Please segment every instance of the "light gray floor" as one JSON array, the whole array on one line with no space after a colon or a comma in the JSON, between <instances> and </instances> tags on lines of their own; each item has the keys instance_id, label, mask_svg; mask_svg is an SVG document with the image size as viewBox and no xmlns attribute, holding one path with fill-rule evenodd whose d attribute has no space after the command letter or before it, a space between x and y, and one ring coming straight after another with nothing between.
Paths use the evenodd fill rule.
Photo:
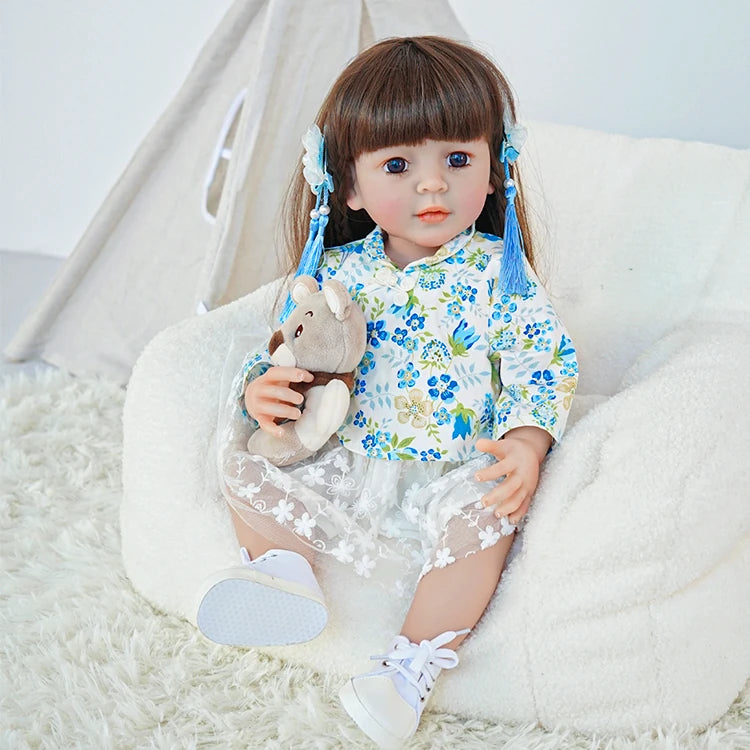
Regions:
<instances>
[{"instance_id":1,"label":"light gray floor","mask_svg":"<svg viewBox=\"0 0 750 750\"><path fill-rule=\"evenodd\" d=\"M61 258L36 254L0 251L0 353L15 333L23 320L33 309L42 297L58 270L66 260ZM3 353L0 357L0 374L35 369L40 365L34 362L20 363L9 363Z\"/></svg>"}]
</instances>

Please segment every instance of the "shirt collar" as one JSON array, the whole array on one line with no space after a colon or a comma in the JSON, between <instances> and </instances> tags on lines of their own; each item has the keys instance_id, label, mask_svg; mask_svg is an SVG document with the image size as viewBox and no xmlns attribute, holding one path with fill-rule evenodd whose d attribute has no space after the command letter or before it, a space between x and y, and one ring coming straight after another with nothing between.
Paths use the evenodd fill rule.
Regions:
<instances>
[{"instance_id":1,"label":"shirt collar","mask_svg":"<svg viewBox=\"0 0 750 750\"><path fill-rule=\"evenodd\" d=\"M460 233L444 244L432 255L421 259L418 264L426 266L433 265L441 262L453 255L466 246L475 234L475 226L473 225ZM364 248L373 260L391 263L384 250L384 242L382 229L377 225L364 240Z\"/></svg>"}]
</instances>

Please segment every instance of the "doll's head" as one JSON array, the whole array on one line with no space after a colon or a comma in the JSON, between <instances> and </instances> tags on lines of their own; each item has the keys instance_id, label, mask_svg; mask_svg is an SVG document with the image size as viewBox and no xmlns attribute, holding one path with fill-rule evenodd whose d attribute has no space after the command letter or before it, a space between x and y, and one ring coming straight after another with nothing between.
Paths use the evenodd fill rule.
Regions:
<instances>
[{"instance_id":1,"label":"doll's head","mask_svg":"<svg viewBox=\"0 0 750 750\"><path fill-rule=\"evenodd\" d=\"M490 181L495 190L487 196L484 207L476 222L477 229L502 237L506 201L503 188L505 176L499 157L504 134L504 121L515 122L515 110L510 86L493 62L472 47L446 38L426 36L386 39L359 54L339 76L322 105L315 122L325 134L328 170L333 177L335 188L329 199L330 214L325 233L325 247L331 247L364 237L373 229L374 223L364 210L352 211L345 202L351 190L354 162L361 154L390 146L419 144L427 140L464 140L486 139L491 154ZM308 232L309 213L316 201L300 173L293 184L286 204L286 244L290 251L289 270L296 269ZM516 207L527 257L532 260L531 243L527 226L516 165L513 176L519 190Z\"/></svg>"}]
</instances>

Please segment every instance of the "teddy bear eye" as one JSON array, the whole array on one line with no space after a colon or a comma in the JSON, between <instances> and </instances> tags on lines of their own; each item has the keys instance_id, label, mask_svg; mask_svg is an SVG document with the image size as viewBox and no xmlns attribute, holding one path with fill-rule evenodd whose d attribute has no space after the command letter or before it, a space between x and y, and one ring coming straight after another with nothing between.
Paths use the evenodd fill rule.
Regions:
<instances>
[{"instance_id":1,"label":"teddy bear eye","mask_svg":"<svg viewBox=\"0 0 750 750\"><path fill-rule=\"evenodd\" d=\"M313 312L312 310L308 310L305 314L307 316L313 317Z\"/></svg>"},{"instance_id":2,"label":"teddy bear eye","mask_svg":"<svg viewBox=\"0 0 750 750\"><path fill-rule=\"evenodd\" d=\"M295 338L299 337L302 333L303 329L303 325L299 325L295 331Z\"/></svg>"}]
</instances>

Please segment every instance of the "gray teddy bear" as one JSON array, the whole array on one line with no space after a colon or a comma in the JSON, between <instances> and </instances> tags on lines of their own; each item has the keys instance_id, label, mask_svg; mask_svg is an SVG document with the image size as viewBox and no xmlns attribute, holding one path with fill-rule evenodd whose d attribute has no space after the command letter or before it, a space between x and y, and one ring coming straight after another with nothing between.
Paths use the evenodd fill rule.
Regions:
<instances>
[{"instance_id":1,"label":"gray teddy bear","mask_svg":"<svg viewBox=\"0 0 750 750\"><path fill-rule=\"evenodd\" d=\"M365 353L367 337L365 316L342 283L334 279L325 281L320 289L316 280L310 276L301 275L293 280L291 296L297 306L280 328L272 334L269 344L270 358L274 365L298 367L313 372L313 382L293 383L289 386L305 396L301 418L281 424L283 433L280 437L257 429L250 438L247 446L250 453L263 456L277 466L285 466L306 458L322 447L343 422L348 412L355 370Z\"/></svg>"}]
</instances>

